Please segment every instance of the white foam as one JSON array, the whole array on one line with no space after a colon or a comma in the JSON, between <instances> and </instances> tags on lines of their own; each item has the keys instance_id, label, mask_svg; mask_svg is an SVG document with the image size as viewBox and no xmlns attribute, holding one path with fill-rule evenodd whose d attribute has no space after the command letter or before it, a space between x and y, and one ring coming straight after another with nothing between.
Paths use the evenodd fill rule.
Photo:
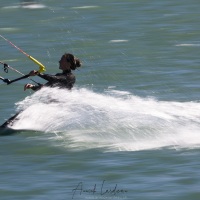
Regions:
<instances>
[{"instance_id":1,"label":"white foam","mask_svg":"<svg viewBox=\"0 0 200 200\"><path fill-rule=\"evenodd\" d=\"M22 8L29 9L41 9L46 8L46 6L42 4L38 4L36 3L34 4L27 5L23 5L19 6Z\"/></svg>"},{"instance_id":2,"label":"white foam","mask_svg":"<svg viewBox=\"0 0 200 200\"><path fill-rule=\"evenodd\" d=\"M1 8L4 9L16 9L20 8L29 9L41 9L46 8L46 6L42 4L34 3L32 4L19 4L11 6L6 6Z\"/></svg>"},{"instance_id":3,"label":"white foam","mask_svg":"<svg viewBox=\"0 0 200 200\"><path fill-rule=\"evenodd\" d=\"M55 132L55 141L58 135L62 138L60 145L76 150L94 148L102 148L106 151L135 151L147 149L154 149L166 147L181 148L195 148L200 146L200 102L184 102L158 101L155 99L138 97L125 91L106 91L105 94L99 94L86 89L74 89L70 91L53 88L43 88L43 89L26 98L22 101L17 103L18 110L24 110L20 115L20 120L14 126L15 129L26 129L37 130L45 132Z\"/></svg>"},{"instance_id":4,"label":"white foam","mask_svg":"<svg viewBox=\"0 0 200 200\"><path fill-rule=\"evenodd\" d=\"M20 28L8 27L3 27L5 28L0 28L0 31L8 32L12 32L20 30L18 29Z\"/></svg>"},{"instance_id":5,"label":"white foam","mask_svg":"<svg viewBox=\"0 0 200 200\"><path fill-rule=\"evenodd\" d=\"M111 40L108 42L113 43L117 43L128 42L128 40L123 39L120 39L116 40Z\"/></svg>"},{"instance_id":6,"label":"white foam","mask_svg":"<svg viewBox=\"0 0 200 200\"><path fill-rule=\"evenodd\" d=\"M186 47L195 46L193 47L198 46L196 47L200 46L200 44L191 44L187 43L189 44L178 44L174 46L181 46Z\"/></svg>"},{"instance_id":7,"label":"white foam","mask_svg":"<svg viewBox=\"0 0 200 200\"><path fill-rule=\"evenodd\" d=\"M89 9L98 8L100 6L82 6L78 7L72 7L72 9Z\"/></svg>"}]
</instances>

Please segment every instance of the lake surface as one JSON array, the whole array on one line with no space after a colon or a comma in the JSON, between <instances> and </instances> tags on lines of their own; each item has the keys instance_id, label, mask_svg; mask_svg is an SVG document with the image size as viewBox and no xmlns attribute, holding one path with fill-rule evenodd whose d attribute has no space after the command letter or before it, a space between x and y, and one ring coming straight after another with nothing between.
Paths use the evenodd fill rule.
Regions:
<instances>
[{"instance_id":1,"label":"lake surface","mask_svg":"<svg viewBox=\"0 0 200 200\"><path fill-rule=\"evenodd\" d=\"M200 1L195 0L185 1L171 0L165 1L149 0L110 0L92 1L40 0L37 4L31 5L20 4L17 0L1 0L0 15L0 34L12 42L24 51L38 60L46 66L46 73L55 74L59 72L58 65L61 56L66 52L72 53L82 61L83 66L74 72L76 76L76 84L72 91L55 88L44 88L37 92L23 90L24 84L33 82L27 78L9 85L0 81L0 119L1 123L17 112L22 111L19 116L19 120L14 124L15 134L0 137L0 199L7 200L43 200L92 199L169 200L198 200L200 196L199 188L200 182L199 160L200 146L200 115L199 88L200 58L199 54L200 46L200 12ZM0 61L7 63L24 74L28 73L33 69L37 70L38 66L0 37ZM11 79L22 76L11 70L5 74L2 64L0 76ZM33 77L36 82L45 83L41 78Z\"/></svg>"}]
</instances>

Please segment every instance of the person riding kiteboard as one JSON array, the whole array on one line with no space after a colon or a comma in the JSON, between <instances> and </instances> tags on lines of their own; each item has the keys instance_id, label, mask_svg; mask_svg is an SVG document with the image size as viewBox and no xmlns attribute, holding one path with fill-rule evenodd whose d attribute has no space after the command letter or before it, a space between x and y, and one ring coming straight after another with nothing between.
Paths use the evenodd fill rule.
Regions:
<instances>
[{"instance_id":1,"label":"person riding kiteboard","mask_svg":"<svg viewBox=\"0 0 200 200\"><path fill-rule=\"evenodd\" d=\"M44 74L39 72L35 70L33 70L27 75L25 76L36 76L36 75L48 81L45 85L41 84L36 85L30 84L29 83L24 86L24 90L29 89L33 89L31 90L37 91L43 87L54 87L65 88L71 90L76 80L75 76L72 72L72 70L74 70L80 67L81 67L81 63L79 59L74 56L74 55L69 53L65 53L61 58L59 62L59 69L62 70L62 73L57 73L56 75ZM18 116L20 112L10 118L4 123L0 126L2 128L4 128L10 126L17 120L17 116ZM2 77L0 77L0 79L1 79L8 84L13 81L11 81Z\"/></svg>"}]
</instances>

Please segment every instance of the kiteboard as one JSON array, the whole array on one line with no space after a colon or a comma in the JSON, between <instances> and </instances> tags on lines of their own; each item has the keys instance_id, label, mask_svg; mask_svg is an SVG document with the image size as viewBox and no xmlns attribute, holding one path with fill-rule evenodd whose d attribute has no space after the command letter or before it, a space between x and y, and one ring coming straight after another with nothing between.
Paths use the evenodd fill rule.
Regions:
<instances>
[{"instance_id":1,"label":"kiteboard","mask_svg":"<svg viewBox=\"0 0 200 200\"><path fill-rule=\"evenodd\" d=\"M0 125L0 136L8 136L13 135L17 133L17 130L7 127L1 127Z\"/></svg>"}]
</instances>

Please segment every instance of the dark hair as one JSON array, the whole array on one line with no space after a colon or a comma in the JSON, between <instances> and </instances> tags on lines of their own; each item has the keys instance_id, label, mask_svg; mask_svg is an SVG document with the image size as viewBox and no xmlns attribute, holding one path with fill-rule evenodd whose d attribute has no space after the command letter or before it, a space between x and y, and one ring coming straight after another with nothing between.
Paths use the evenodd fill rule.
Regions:
<instances>
[{"instance_id":1,"label":"dark hair","mask_svg":"<svg viewBox=\"0 0 200 200\"><path fill-rule=\"evenodd\" d=\"M81 63L82 64L80 60L73 55L69 53L65 53L64 56L65 57L67 61L71 63L71 70L75 70L77 68L81 67Z\"/></svg>"}]
</instances>

